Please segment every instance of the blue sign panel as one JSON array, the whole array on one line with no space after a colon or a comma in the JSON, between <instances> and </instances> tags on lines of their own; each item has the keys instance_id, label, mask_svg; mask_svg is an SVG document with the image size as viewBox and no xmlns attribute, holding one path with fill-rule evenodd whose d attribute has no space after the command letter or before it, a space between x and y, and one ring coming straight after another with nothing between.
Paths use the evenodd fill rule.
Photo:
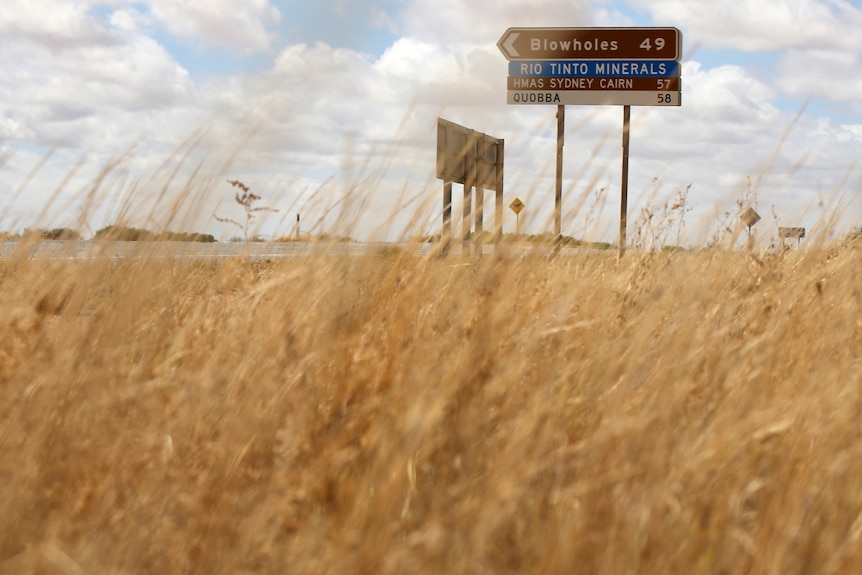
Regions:
<instances>
[{"instance_id":1,"label":"blue sign panel","mask_svg":"<svg viewBox=\"0 0 862 575\"><path fill-rule=\"evenodd\" d=\"M651 77L662 78L679 77L681 69L680 63L676 61L588 61L563 60L559 61L513 61L509 63L509 76L516 77L607 77L624 78Z\"/></svg>"}]
</instances>

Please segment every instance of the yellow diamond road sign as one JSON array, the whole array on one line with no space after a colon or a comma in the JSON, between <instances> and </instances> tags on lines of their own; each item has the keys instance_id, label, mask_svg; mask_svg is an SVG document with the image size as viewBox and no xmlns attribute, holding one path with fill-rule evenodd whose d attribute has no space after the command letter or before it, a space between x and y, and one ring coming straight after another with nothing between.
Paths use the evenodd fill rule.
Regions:
<instances>
[{"instance_id":1,"label":"yellow diamond road sign","mask_svg":"<svg viewBox=\"0 0 862 575\"><path fill-rule=\"evenodd\" d=\"M522 211L525 205L520 199L516 197L509 205L510 209L517 215Z\"/></svg>"}]
</instances>

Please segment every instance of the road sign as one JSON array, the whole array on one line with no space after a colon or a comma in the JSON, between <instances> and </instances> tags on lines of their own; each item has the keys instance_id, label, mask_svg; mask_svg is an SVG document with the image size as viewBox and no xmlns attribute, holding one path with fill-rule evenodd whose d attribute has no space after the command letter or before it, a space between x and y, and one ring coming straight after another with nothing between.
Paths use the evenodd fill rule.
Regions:
<instances>
[{"instance_id":1,"label":"road sign","mask_svg":"<svg viewBox=\"0 0 862 575\"><path fill-rule=\"evenodd\" d=\"M557 168L555 202L555 237L561 238L561 203L564 120L566 105L623 105L623 140L619 255L625 252L626 238L629 142L631 106L681 106L680 68L679 64L682 54L682 34L677 28L639 27L635 28L508 28L496 45L510 62L506 103L520 105L557 105Z\"/></svg>"},{"instance_id":2,"label":"road sign","mask_svg":"<svg viewBox=\"0 0 862 575\"><path fill-rule=\"evenodd\" d=\"M636 106L681 106L681 92L676 91L598 90L507 90L507 103L518 105L611 105Z\"/></svg>"},{"instance_id":3,"label":"road sign","mask_svg":"<svg viewBox=\"0 0 862 575\"><path fill-rule=\"evenodd\" d=\"M499 191L502 183L497 180L502 174L503 155L501 151L502 147L502 140L470 129L438 117L437 158L437 179L464 184L472 177L471 185L477 185L484 188Z\"/></svg>"},{"instance_id":4,"label":"road sign","mask_svg":"<svg viewBox=\"0 0 862 575\"><path fill-rule=\"evenodd\" d=\"M760 221L762 217L752 208L750 206L747 210L740 215L740 218L747 227L750 228Z\"/></svg>"},{"instance_id":5,"label":"road sign","mask_svg":"<svg viewBox=\"0 0 862 575\"><path fill-rule=\"evenodd\" d=\"M507 83L507 103L518 105L559 105L681 106L680 58L681 54L681 32L676 28L643 28L509 28L501 38L497 45L510 62Z\"/></svg>"},{"instance_id":6,"label":"road sign","mask_svg":"<svg viewBox=\"0 0 862 575\"><path fill-rule=\"evenodd\" d=\"M663 28L639 27L635 28L508 28L496 45L508 60L564 60L568 59L587 60L680 60L682 46L680 30L672 27Z\"/></svg>"},{"instance_id":7,"label":"road sign","mask_svg":"<svg viewBox=\"0 0 862 575\"><path fill-rule=\"evenodd\" d=\"M555 90L575 90L584 91L607 90L638 91L680 91L680 77L665 78L598 78L570 77L515 77L509 76L507 83L507 90L536 90L540 91Z\"/></svg>"},{"instance_id":8,"label":"road sign","mask_svg":"<svg viewBox=\"0 0 862 575\"><path fill-rule=\"evenodd\" d=\"M520 199L516 197L509 205L510 209L517 215L524 209L525 205Z\"/></svg>"},{"instance_id":9,"label":"road sign","mask_svg":"<svg viewBox=\"0 0 862 575\"><path fill-rule=\"evenodd\" d=\"M804 227L779 227L778 231L779 233L779 238L783 239L787 238L792 239L800 239L805 238L806 232Z\"/></svg>"},{"instance_id":10,"label":"road sign","mask_svg":"<svg viewBox=\"0 0 862 575\"><path fill-rule=\"evenodd\" d=\"M518 61L509 63L509 76L516 77L679 77L681 68L679 62L670 60L666 61L647 61L643 60L629 61L595 61L556 60L552 61Z\"/></svg>"},{"instance_id":11,"label":"road sign","mask_svg":"<svg viewBox=\"0 0 862 575\"><path fill-rule=\"evenodd\" d=\"M504 197L504 141L438 117L437 126L437 177L443 180L443 226L441 236L445 240L440 254L447 254L452 236L452 182L463 184L464 194L462 227L463 233L462 253L470 253L471 217L477 242L483 236L484 224L484 194L487 189L495 190L495 243L499 246L501 241ZM473 211L473 192L475 188L476 209Z\"/></svg>"}]
</instances>

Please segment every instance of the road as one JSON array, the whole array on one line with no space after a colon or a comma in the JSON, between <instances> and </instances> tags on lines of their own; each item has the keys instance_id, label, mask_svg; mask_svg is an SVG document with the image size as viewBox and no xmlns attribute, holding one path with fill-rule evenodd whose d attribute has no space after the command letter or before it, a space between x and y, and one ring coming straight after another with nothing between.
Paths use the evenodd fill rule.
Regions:
<instances>
[{"instance_id":1,"label":"road","mask_svg":"<svg viewBox=\"0 0 862 575\"><path fill-rule=\"evenodd\" d=\"M5 240L0 242L0 258L17 256L29 259L44 257L75 260L80 259L110 259L134 257L185 259L215 259L237 257L248 257L254 259L274 259L316 256L357 256L374 254L387 249L403 249L421 256L435 252L436 246L429 244L403 243L349 242L336 243L322 242L253 242L249 243L227 242L208 243L188 242L129 242L107 241L41 241ZM542 245L518 245L510 244L503 247L507 254L546 256L552 254L552 248ZM561 255L572 255L586 251L576 248L561 248ZM461 242L453 242L450 252L453 256L461 254ZM491 255L494 251L494 245L484 245L482 254Z\"/></svg>"}]
</instances>

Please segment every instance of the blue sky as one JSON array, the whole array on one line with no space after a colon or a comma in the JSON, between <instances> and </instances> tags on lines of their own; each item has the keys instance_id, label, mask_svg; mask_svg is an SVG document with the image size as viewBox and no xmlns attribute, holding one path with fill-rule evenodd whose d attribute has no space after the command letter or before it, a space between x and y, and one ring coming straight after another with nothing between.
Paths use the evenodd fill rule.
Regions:
<instances>
[{"instance_id":1,"label":"blue sky","mask_svg":"<svg viewBox=\"0 0 862 575\"><path fill-rule=\"evenodd\" d=\"M837 212L843 228L861 224L860 177L854 168L862 150L862 14L860 3L843 0L742 0L730 4L704 0L334 0L215 0L193 4L182 0L4 0L0 11L0 175L0 231L57 225L97 228L122 219L156 227L169 209L162 193L196 198L169 224L224 236L232 232L211 216L232 209L225 178L242 178L282 211L259 222L262 235L287 234L293 218L284 215L302 208L311 227L321 231L340 226L357 237L391 239L439 230L439 183L433 179L435 122L438 115L507 140L507 190L526 202L520 225L534 233L547 229L552 221L554 126L553 106L506 106L506 60L494 45L507 28L541 26L675 26L684 33L683 104L680 108L634 108L633 119L629 219L657 210L690 184L685 240L692 245L705 241L752 185L765 242L776 225L820 226ZM568 106L563 233L613 242L618 214L620 109L612 107ZM195 141L173 180L154 187L149 182L167 178L190 138ZM33 167L53 148L53 154L21 191ZM111 161L119 164L105 181L98 176ZM606 190L592 213L586 213L597 190ZM197 169L191 187L181 178ZM515 221L504 214L507 232Z\"/></svg>"},{"instance_id":2,"label":"blue sky","mask_svg":"<svg viewBox=\"0 0 862 575\"><path fill-rule=\"evenodd\" d=\"M195 75L222 74L253 74L262 72L270 67L278 51L292 44L312 44L321 42L335 48L347 48L377 59L397 38L397 34L381 24L375 24L373 13L369 13L367 3L332 0L314 2L282 1L271 2L282 15L280 22L270 22L268 28L274 35L272 50L267 52L243 53L234 50L202 43L192 38L178 38L165 30L155 30L154 37L165 46L178 62ZM380 14L393 19L397 18L400 2L382 2L379 7ZM103 14L111 14L104 7Z\"/></svg>"}]
</instances>

